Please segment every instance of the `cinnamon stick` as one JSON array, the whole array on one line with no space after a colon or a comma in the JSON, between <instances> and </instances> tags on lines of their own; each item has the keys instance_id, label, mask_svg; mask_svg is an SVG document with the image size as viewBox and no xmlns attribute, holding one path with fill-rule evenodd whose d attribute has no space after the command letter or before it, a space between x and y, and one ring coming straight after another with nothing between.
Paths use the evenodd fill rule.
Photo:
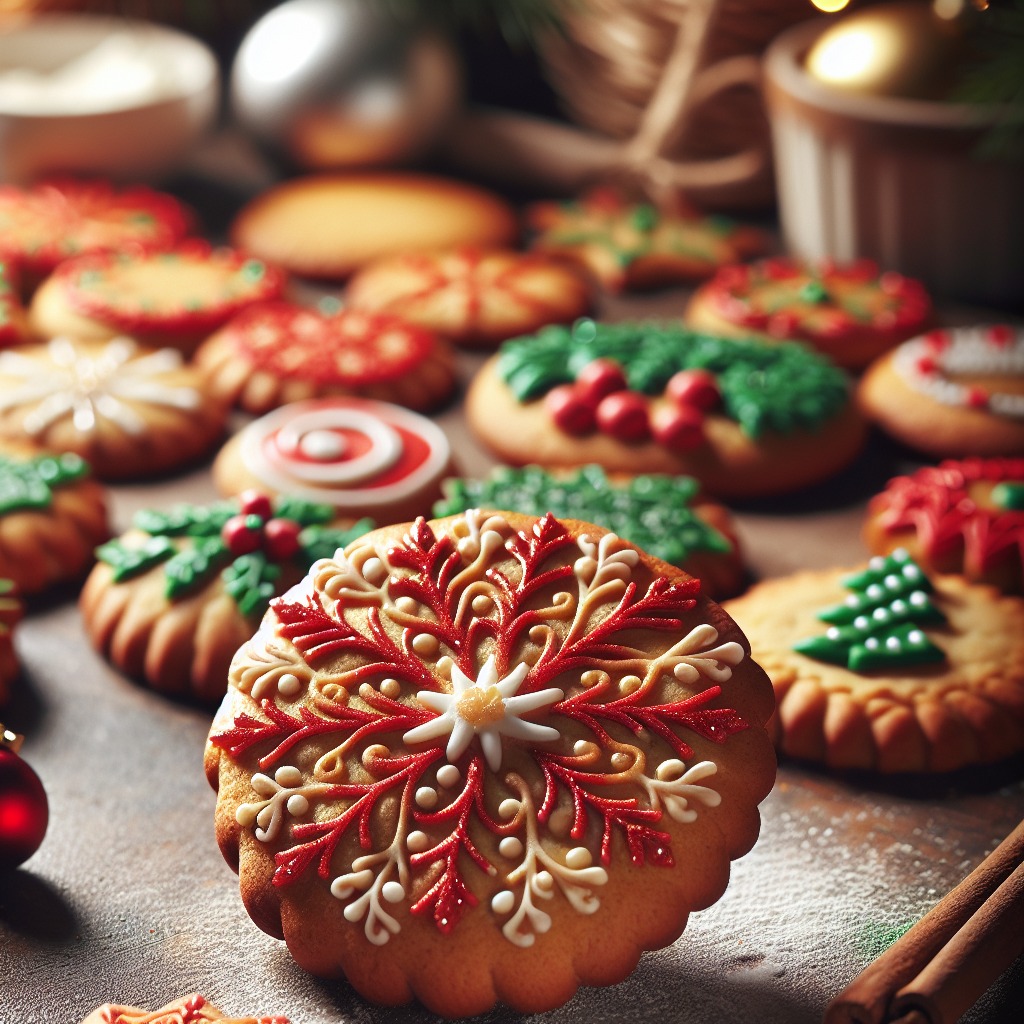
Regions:
<instances>
[{"instance_id":1,"label":"cinnamon stick","mask_svg":"<svg viewBox=\"0 0 1024 1024\"><path fill-rule=\"evenodd\" d=\"M823 1024L882 1024L893 996L914 979L1024 859L1024 821L979 866L903 936L865 969L847 988L830 1002L824 1014Z\"/></svg>"},{"instance_id":2,"label":"cinnamon stick","mask_svg":"<svg viewBox=\"0 0 1024 1024\"><path fill-rule=\"evenodd\" d=\"M1024 949L1024 863L1021 863L915 979L898 992L892 1004L892 1013L896 1015L915 1009L924 1012L932 1024L955 1024Z\"/></svg>"}]
</instances>

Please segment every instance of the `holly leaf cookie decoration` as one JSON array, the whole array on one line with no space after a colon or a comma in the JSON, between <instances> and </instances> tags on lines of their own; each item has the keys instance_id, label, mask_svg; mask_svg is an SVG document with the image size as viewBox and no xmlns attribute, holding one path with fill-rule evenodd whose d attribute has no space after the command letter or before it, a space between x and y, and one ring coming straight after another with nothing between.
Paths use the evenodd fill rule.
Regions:
<instances>
[{"instance_id":1,"label":"holly leaf cookie decoration","mask_svg":"<svg viewBox=\"0 0 1024 1024\"><path fill-rule=\"evenodd\" d=\"M44 455L25 460L15 459L0 455L0 515L26 509L40 510L49 508L52 502L54 489L89 476L89 466L81 457L74 453L67 452L59 455Z\"/></svg>"}]
</instances>

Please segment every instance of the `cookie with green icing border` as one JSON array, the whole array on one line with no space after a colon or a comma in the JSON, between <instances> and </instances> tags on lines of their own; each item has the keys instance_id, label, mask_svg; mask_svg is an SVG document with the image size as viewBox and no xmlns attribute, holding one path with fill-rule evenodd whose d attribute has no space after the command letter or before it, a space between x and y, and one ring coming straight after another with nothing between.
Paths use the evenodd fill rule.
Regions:
<instances>
[{"instance_id":1,"label":"cookie with green icing border","mask_svg":"<svg viewBox=\"0 0 1024 1024\"><path fill-rule=\"evenodd\" d=\"M441 517L475 508L513 511L540 517L549 511L557 517L588 521L613 531L650 554L680 568L701 580L703 593L717 599L738 593L743 584L743 566L734 524L727 508L699 498L700 483L685 476L641 475L628 480L611 481L600 466L590 465L577 471L549 474L536 465L524 468L498 467L486 481L452 477L443 483L445 498L434 504L434 516Z\"/></svg>"},{"instance_id":2,"label":"cookie with green icing border","mask_svg":"<svg viewBox=\"0 0 1024 1024\"><path fill-rule=\"evenodd\" d=\"M717 337L666 324L635 322L604 324L584 319L569 328L551 326L531 337L511 341L477 373L467 396L467 416L474 433L506 462L567 469L595 462L611 473L645 474L654 473L693 475L713 495L737 497L784 493L824 479L850 462L863 447L865 424L849 400L849 378L830 360L795 343L774 344ZM589 403L590 424L563 423L552 399L578 400L584 414ZM697 387L677 390L680 380ZM639 428L633 435L618 427ZM603 421L604 409L616 407ZM682 434L671 433L682 423Z\"/></svg>"},{"instance_id":3,"label":"cookie with green icing border","mask_svg":"<svg viewBox=\"0 0 1024 1024\"><path fill-rule=\"evenodd\" d=\"M179 505L168 511L144 510L136 514L133 529L95 550L98 561L81 594L80 605L87 631L94 645L126 674L145 679L153 688L216 700L224 693L228 665L237 646L250 634L271 600L299 580L310 565L372 528L372 520L362 520L347 529L334 528L335 508L287 497L273 505L267 497L252 490L235 499L206 506Z\"/></svg>"}]
</instances>

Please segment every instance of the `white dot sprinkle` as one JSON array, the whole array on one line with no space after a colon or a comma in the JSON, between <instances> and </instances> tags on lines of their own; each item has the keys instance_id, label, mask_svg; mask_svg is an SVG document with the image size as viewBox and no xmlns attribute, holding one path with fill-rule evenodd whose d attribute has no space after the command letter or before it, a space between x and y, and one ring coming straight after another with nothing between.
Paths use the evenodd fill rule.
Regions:
<instances>
[{"instance_id":1,"label":"white dot sprinkle","mask_svg":"<svg viewBox=\"0 0 1024 1024\"><path fill-rule=\"evenodd\" d=\"M492 899L491 906L494 913L503 915L511 912L515 904L515 897L513 892L509 890L504 890L494 895Z\"/></svg>"},{"instance_id":2,"label":"white dot sprinkle","mask_svg":"<svg viewBox=\"0 0 1024 1024\"><path fill-rule=\"evenodd\" d=\"M856 618L853 623L854 626L859 629L867 629L871 621L865 616L861 615Z\"/></svg>"},{"instance_id":3,"label":"white dot sprinkle","mask_svg":"<svg viewBox=\"0 0 1024 1024\"><path fill-rule=\"evenodd\" d=\"M912 630L907 637L908 641L913 644L920 644L924 642L925 638L923 633L919 630Z\"/></svg>"},{"instance_id":4,"label":"white dot sprinkle","mask_svg":"<svg viewBox=\"0 0 1024 1024\"><path fill-rule=\"evenodd\" d=\"M299 816L305 814L309 808L309 803L306 797L300 794L295 794L288 799L287 804L287 808L289 813L294 816Z\"/></svg>"},{"instance_id":5,"label":"white dot sprinkle","mask_svg":"<svg viewBox=\"0 0 1024 1024\"><path fill-rule=\"evenodd\" d=\"M437 804L438 798L437 792L432 787L420 787L416 792L415 797L415 801L420 808L428 810L432 808Z\"/></svg>"},{"instance_id":6,"label":"white dot sprinkle","mask_svg":"<svg viewBox=\"0 0 1024 1024\"><path fill-rule=\"evenodd\" d=\"M504 858L511 859L516 859L523 853L523 844L516 836L508 836L503 838L499 844L499 851Z\"/></svg>"},{"instance_id":7,"label":"white dot sprinkle","mask_svg":"<svg viewBox=\"0 0 1024 1024\"><path fill-rule=\"evenodd\" d=\"M389 678L382 681L380 688L381 693L392 699L397 698L401 692L401 684L395 679Z\"/></svg>"},{"instance_id":8,"label":"white dot sprinkle","mask_svg":"<svg viewBox=\"0 0 1024 1024\"><path fill-rule=\"evenodd\" d=\"M370 557L362 564L362 574L365 579L371 583L378 584L383 580L387 573L386 569L382 561L378 558L374 557Z\"/></svg>"},{"instance_id":9,"label":"white dot sprinkle","mask_svg":"<svg viewBox=\"0 0 1024 1024\"><path fill-rule=\"evenodd\" d=\"M414 599L408 596L404 596L397 599L395 603L397 609L406 614L415 614L418 609L418 602Z\"/></svg>"},{"instance_id":10,"label":"white dot sprinkle","mask_svg":"<svg viewBox=\"0 0 1024 1024\"><path fill-rule=\"evenodd\" d=\"M832 640L837 640L840 636L840 630L834 626L829 628L826 632L826 637Z\"/></svg>"},{"instance_id":11,"label":"white dot sprinkle","mask_svg":"<svg viewBox=\"0 0 1024 1024\"><path fill-rule=\"evenodd\" d=\"M430 843L429 837L422 831L417 830L410 833L407 837L406 843L409 850L415 853L427 849Z\"/></svg>"},{"instance_id":12,"label":"white dot sprinkle","mask_svg":"<svg viewBox=\"0 0 1024 1024\"><path fill-rule=\"evenodd\" d=\"M880 556L875 556L870 559L869 564L869 568L874 571L882 571L885 567L885 559Z\"/></svg>"},{"instance_id":13,"label":"white dot sprinkle","mask_svg":"<svg viewBox=\"0 0 1024 1024\"><path fill-rule=\"evenodd\" d=\"M883 588L877 584L872 584L867 588L866 593L869 598L873 600L880 599L884 594Z\"/></svg>"},{"instance_id":14,"label":"white dot sprinkle","mask_svg":"<svg viewBox=\"0 0 1024 1024\"><path fill-rule=\"evenodd\" d=\"M907 610L907 606L906 602L898 598L897 600L893 601L890 607L895 614L904 614Z\"/></svg>"},{"instance_id":15,"label":"white dot sprinkle","mask_svg":"<svg viewBox=\"0 0 1024 1024\"><path fill-rule=\"evenodd\" d=\"M887 637L885 644L887 649L894 652L898 652L901 648L901 642L897 637L893 636L888 638Z\"/></svg>"},{"instance_id":16,"label":"white dot sprinkle","mask_svg":"<svg viewBox=\"0 0 1024 1024\"><path fill-rule=\"evenodd\" d=\"M535 884L537 888L545 891L549 890L553 887L554 881L553 876L546 870L538 873L535 878Z\"/></svg>"},{"instance_id":17,"label":"white dot sprinkle","mask_svg":"<svg viewBox=\"0 0 1024 1024\"><path fill-rule=\"evenodd\" d=\"M858 596L854 594L850 594L845 599L845 604L849 607L854 608L858 607L860 602Z\"/></svg>"},{"instance_id":18,"label":"white dot sprinkle","mask_svg":"<svg viewBox=\"0 0 1024 1024\"><path fill-rule=\"evenodd\" d=\"M306 457L318 461L333 461L342 457L348 448L348 444L343 436L335 431L322 429L316 429L304 434L299 443L299 449Z\"/></svg>"},{"instance_id":19,"label":"white dot sprinkle","mask_svg":"<svg viewBox=\"0 0 1024 1024\"><path fill-rule=\"evenodd\" d=\"M873 637L870 637L865 640L865 645L866 649L873 651L879 647L879 642L877 638Z\"/></svg>"},{"instance_id":20,"label":"white dot sprinkle","mask_svg":"<svg viewBox=\"0 0 1024 1024\"><path fill-rule=\"evenodd\" d=\"M283 766L276 771L275 776L275 780L279 785L290 788L299 785L302 781L302 775L298 768L291 766Z\"/></svg>"},{"instance_id":21,"label":"white dot sprinkle","mask_svg":"<svg viewBox=\"0 0 1024 1024\"><path fill-rule=\"evenodd\" d=\"M291 673L285 673L278 679L278 690L282 695L289 696L296 694L302 689L302 681L295 675Z\"/></svg>"},{"instance_id":22,"label":"white dot sprinkle","mask_svg":"<svg viewBox=\"0 0 1024 1024\"><path fill-rule=\"evenodd\" d=\"M504 819L509 819L513 818L520 808L520 801L513 798L507 798L499 804L498 812L500 817Z\"/></svg>"},{"instance_id":23,"label":"white dot sprinkle","mask_svg":"<svg viewBox=\"0 0 1024 1024\"><path fill-rule=\"evenodd\" d=\"M896 574L889 574L884 579L885 586L890 589L898 589L901 585L901 580Z\"/></svg>"},{"instance_id":24,"label":"white dot sprinkle","mask_svg":"<svg viewBox=\"0 0 1024 1024\"><path fill-rule=\"evenodd\" d=\"M436 776L439 784L446 788L451 788L455 786L459 783L461 776L459 769L454 764L446 764L437 770Z\"/></svg>"},{"instance_id":25,"label":"white dot sprinkle","mask_svg":"<svg viewBox=\"0 0 1024 1024\"><path fill-rule=\"evenodd\" d=\"M927 602L927 595L922 591L915 591L909 596L910 603L916 607L923 607Z\"/></svg>"},{"instance_id":26,"label":"white dot sprinkle","mask_svg":"<svg viewBox=\"0 0 1024 1024\"><path fill-rule=\"evenodd\" d=\"M637 675L626 675L619 681L619 690L623 695L627 695L636 691L642 685L642 681Z\"/></svg>"},{"instance_id":27,"label":"white dot sprinkle","mask_svg":"<svg viewBox=\"0 0 1024 1024\"><path fill-rule=\"evenodd\" d=\"M886 621L889 617L889 613L887 609L883 608L878 608L874 610L872 617L876 620L881 621Z\"/></svg>"},{"instance_id":28,"label":"white dot sprinkle","mask_svg":"<svg viewBox=\"0 0 1024 1024\"><path fill-rule=\"evenodd\" d=\"M591 865L593 859L589 850L584 847L576 847L571 849L567 852L565 860L566 866L572 869L582 869Z\"/></svg>"},{"instance_id":29,"label":"white dot sprinkle","mask_svg":"<svg viewBox=\"0 0 1024 1024\"><path fill-rule=\"evenodd\" d=\"M415 636L412 641L412 647L415 652L421 656L425 657L429 657L437 653L439 649L439 642L433 634L427 633L420 633Z\"/></svg>"},{"instance_id":30,"label":"white dot sprinkle","mask_svg":"<svg viewBox=\"0 0 1024 1024\"><path fill-rule=\"evenodd\" d=\"M386 901L393 904L399 902L405 898L405 891L402 885L398 882L393 880L384 884L381 890L382 895Z\"/></svg>"}]
</instances>

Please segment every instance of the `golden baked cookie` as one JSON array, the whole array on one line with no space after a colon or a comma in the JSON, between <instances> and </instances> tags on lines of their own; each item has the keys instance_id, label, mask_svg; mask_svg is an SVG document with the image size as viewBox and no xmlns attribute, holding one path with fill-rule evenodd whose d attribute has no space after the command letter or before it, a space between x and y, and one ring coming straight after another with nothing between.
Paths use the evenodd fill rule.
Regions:
<instances>
[{"instance_id":1,"label":"golden baked cookie","mask_svg":"<svg viewBox=\"0 0 1024 1024\"><path fill-rule=\"evenodd\" d=\"M505 200L478 187L452 180L407 173L305 176L271 188L241 211L230 229L233 244L302 276L343 279L371 261L408 251L441 249L467 245L490 247L512 244L519 235L514 211Z\"/></svg>"},{"instance_id":2,"label":"golden baked cookie","mask_svg":"<svg viewBox=\"0 0 1024 1024\"><path fill-rule=\"evenodd\" d=\"M0 261L0 348L23 343L29 340L30 336L27 314L22 304L18 291L18 276L14 266L8 258Z\"/></svg>"},{"instance_id":3,"label":"golden baked cookie","mask_svg":"<svg viewBox=\"0 0 1024 1024\"><path fill-rule=\"evenodd\" d=\"M368 516L380 524L399 522L429 511L434 501L441 496L440 482L452 472L450 444L437 424L411 411L392 404L357 398L325 398L282 406L245 427L225 444L213 465L214 482L222 495L235 495L251 487L273 496L291 496L335 506L339 517L353 519Z\"/></svg>"},{"instance_id":4,"label":"golden baked cookie","mask_svg":"<svg viewBox=\"0 0 1024 1024\"><path fill-rule=\"evenodd\" d=\"M242 312L200 346L193 358L217 398L257 415L291 402L330 396L358 396L399 404L418 411L434 410L450 398L456 385L454 353L448 344L427 329L393 315L330 308L315 310L284 302L258 304Z\"/></svg>"},{"instance_id":5,"label":"golden baked cookie","mask_svg":"<svg viewBox=\"0 0 1024 1024\"><path fill-rule=\"evenodd\" d=\"M993 585L1008 593L1021 593L1024 586L1024 458L972 458L961 461L945 460L937 467L924 467L913 474L892 479L885 490L871 500L863 532L866 545L874 554L885 555L902 546L928 572L963 573L969 580Z\"/></svg>"},{"instance_id":6,"label":"golden baked cookie","mask_svg":"<svg viewBox=\"0 0 1024 1024\"><path fill-rule=\"evenodd\" d=\"M93 549L109 536L104 493L99 484L89 478L89 466L75 453L51 454L39 451L32 445L15 445L4 442L0 444L0 577L12 580L21 594L37 593L55 584L79 579L93 562Z\"/></svg>"},{"instance_id":7,"label":"golden baked cookie","mask_svg":"<svg viewBox=\"0 0 1024 1024\"><path fill-rule=\"evenodd\" d=\"M204 1024L218 1020L224 1024L289 1024L288 1018L280 1015L254 1017L228 1018L201 995L194 994L177 999L155 1011L151 1012L135 1007L107 1003L97 1008L84 1020L82 1024Z\"/></svg>"},{"instance_id":8,"label":"golden baked cookie","mask_svg":"<svg viewBox=\"0 0 1024 1024\"><path fill-rule=\"evenodd\" d=\"M570 323L590 308L589 289L581 276L572 269L542 255L465 247L436 253L408 253L375 262L359 271L348 284L347 299L353 308L391 313L429 328L459 344L477 348L493 348L506 339L535 331L549 323Z\"/></svg>"},{"instance_id":9,"label":"golden baked cookie","mask_svg":"<svg viewBox=\"0 0 1024 1024\"><path fill-rule=\"evenodd\" d=\"M75 452L88 461L98 478L110 480L148 476L179 467L204 455L223 432L227 408L212 396L197 369L182 364L181 353L174 349L153 350L137 345L131 338L119 337L107 342L75 341L58 336L45 345L21 346L0 352L0 438L34 441L52 450Z\"/></svg>"},{"instance_id":10,"label":"golden baked cookie","mask_svg":"<svg viewBox=\"0 0 1024 1024\"><path fill-rule=\"evenodd\" d=\"M567 468L597 463L611 473L641 474L660 473L691 475L713 496L736 497L782 493L820 481L852 462L864 444L866 426L848 398L848 377L825 357L794 343L776 344L710 337L677 327L647 323L601 324L582 319L570 329L551 326L532 337L508 342L477 374L466 397L467 419L477 437L509 464Z\"/></svg>"},{"instance_id":11,"label":"golden baked cookie","mask_svg":"<svg viewBox=\"0 0 1024 1024\"><path fill-rule=\"evenodd\" d=\"M10 685L20 674L20 664L13 645L13 627L22 619L24 612L24 605L18 596L17 587L13 580L0 577L0 705L8 699Z\"/></svg>"},{"instance_id":12,"label":"golden baked cookie","mask_svg":"<svg viewBox=\"0 0 1024 1024\"><path fill-rule=\"evenodd\" d=\"M214 721L206 753L207 774L218 793L216 832L225 859L239 871L242 900L257 926L286 941L299 966L324 977L344 976L366 999L395 1006L416 997L430 1011L453 1017L485 1012L499 1000L518 1012L541 1012L566 1002L580 985L612 985L628 975L643 952L675 941L691 912L715 902L726 889L730 860L750 849L759 831L757 804L772 787L776 763L763 725L774 707L770 688L734 623L685 574L595 526L571 520L472 512L375 531L313 567L306 580L272 605L257 634L235 655L229 692ZM283 694L280 680L301 674L302 689Z\"/></svg>"},{"instance_id":13,"label":"golden baked cookie","mask_svg":"<svg viewBox=\"0 0 1024 1024\"><path fill-rule=\"evenodd\" d=\"M257 492L247 492L238 499L209 506L179 505L166 512L149 510L136 513L133 529L97 549L98 560L79 598L85 627L93 645L119 669L161 691L191 694L205 700L218 700L225 692L228 666L237 647L251 636L270 599L300 580L312 562L328 555L374 525L367 519L346 530L336 528L334 507L290 499L275 503Z\"/></svg>"},{"instance_id":14,"label":"golden baked cookie","mask_svg":"<svg viewBox=\"0 0 1024 1024\"><path fill-rule=\"evenodd\" d=\"M165 253L95 253L64 262L38 289L29 308L32 327L41 338L67 335L80 340L103 341L127 334L142 343L157 347L170 346L190 354L200 342L242 310L255 303L275 299L281 294L285 281L283 274L263 261L226 248L212 249L205 241L192 239Z\"/></svg>"},{"instance_id":15,"label":"golden baked cookie","mask_svg":"<svg viewBox=\"0 0 1024 1024\"><path fill-rule=\"evenodd\" d=\"M1015 456L1024 451L1024 330L1004 325L939 329L908 341L871 364L857 388L857 402L864 413L892 436L917 449L937 457Z\"/></svg>"},{"instance_id":16,"label":"golden baked cookie","mask_svg":"<svg viewBox=\"0 0 1024 1024\"><path fill-rule=\"evenodd\" d=\"M931 299L921 283L893 272L881 273L875 261L859 260L843 267L827 261L812 265L787 258L771 258L748 264L725 267L696 291L686 309L685 320L694 329L727 336L803 341L830 356L839 365L849 369L862 369L877 356L924 329L931 316Z\"/></svg>"},{"instance_id":17,"label":"golden baked cookie","mask_svg":"<svg viewBox=\"0 0 1024 1024\"><path fill-rule=\"evenodd\" d=\"M650 204L630 204L611 189L599 188L577 201L536 203L528 210L528 224L536 233L530 247L535 251L565 259L589 272L606 289L613 292L662 287L701 280L714 274L718 268L765 251L768 240L756 229L740 227L722 217L679 216L660 213Z\"/></svg>"},{"instance_id":18,"label":"golden baked cookie","mask_svg":"<svg viewBox=\"0 0 1024 1024\"><path fill-rule=\"evenodd\" d=\"M955 575L927 577L901 548L888 557L875 556L864 570L850 576L847 571L807 572L758 584L745 595L724 605L750 638L751 656L767 671L775 688L779 709L769 728L779 749L794 757L825 762L832 767L872 769L883 772L941 772L1007 757L1024 748L1024 601Z\"/></svg>"}]
</instances>

